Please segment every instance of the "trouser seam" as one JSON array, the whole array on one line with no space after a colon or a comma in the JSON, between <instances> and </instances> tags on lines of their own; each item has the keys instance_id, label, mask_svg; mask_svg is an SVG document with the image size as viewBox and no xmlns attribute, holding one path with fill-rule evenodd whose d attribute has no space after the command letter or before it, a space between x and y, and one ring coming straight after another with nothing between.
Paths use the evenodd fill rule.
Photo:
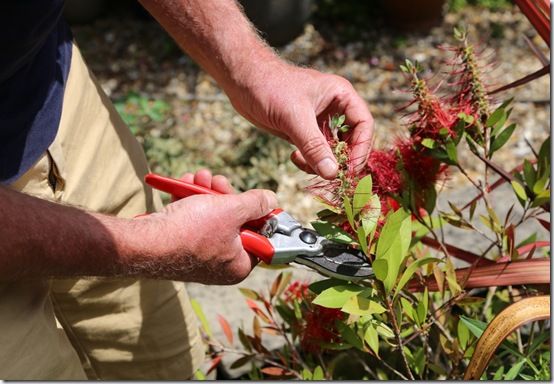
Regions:
<instances>
[{"instance_id":1,"label":"trouser seam","mask_svg":"<svg viewBox=\"0 0 554 384\"><path fill-rule=\"evenodd\" d=\"M89 376L87 371L91 371L94 375L94 379L99 379L98 369L94 365L92 360L84 347L77 336L75 334L71 326L65 317L54 295L50 292L50 299L53 305L56 317L62 326L63 329L69 339L70 339L72 346L76 351L80 359L84 359L86 364L87 363L91 370L85 370L85 375ZM83 367L85 366L81 360L81 364Z\"/></svg>"}]
</instances>

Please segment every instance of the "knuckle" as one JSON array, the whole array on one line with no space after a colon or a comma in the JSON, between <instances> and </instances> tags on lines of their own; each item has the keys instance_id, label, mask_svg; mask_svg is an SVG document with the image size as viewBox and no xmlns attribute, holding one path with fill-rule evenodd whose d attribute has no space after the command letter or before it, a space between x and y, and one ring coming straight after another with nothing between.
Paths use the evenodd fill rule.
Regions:
<instances>
[{"instance_id":1,"label":"knuckle","mask_svg":"<svg viewBox=\"0 0 554 384\"><path fill-rule=\"evenodd\" d=\"M304 140L302 147L303 151L302 151L305 156L309 157L313 157L325 151L326 151L326 144L321 137L309 137Z\"/></svg>"}]
</instances>

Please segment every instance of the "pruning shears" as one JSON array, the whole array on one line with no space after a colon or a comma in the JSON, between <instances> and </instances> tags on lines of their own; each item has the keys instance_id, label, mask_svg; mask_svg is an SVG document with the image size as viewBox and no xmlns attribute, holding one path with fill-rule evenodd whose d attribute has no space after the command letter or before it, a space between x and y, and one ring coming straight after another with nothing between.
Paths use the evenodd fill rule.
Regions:
<instances>
[{"instance_id":1,"label":"pruning shears","mask_svg":"<svg viewBox=\"0 0 554 384\"><path fill-rule=\"evenodd\" d=\"M240 232L243 247L250 254L269 265L287 264L293 262L307 266L326 276L345 280L354 281L373 276L373 271L364 254L360 251L351 247L333 242L321 236L314 231L303 227L298 221L289 214L278 207L264 217L246 223ZM145 176L145 182L153 188L169 193L175 198L179 199L198 194L220 194L219 192L197 185L179 180L150 173Z\"/></svg>"}]
</instances>

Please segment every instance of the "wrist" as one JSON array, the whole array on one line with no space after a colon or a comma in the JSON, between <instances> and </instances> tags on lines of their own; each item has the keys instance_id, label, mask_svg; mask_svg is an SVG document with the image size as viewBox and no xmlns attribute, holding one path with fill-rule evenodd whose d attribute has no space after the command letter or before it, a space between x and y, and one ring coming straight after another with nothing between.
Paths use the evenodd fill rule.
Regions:
<instances>
[{"instance_id":1,"label":"wrist","mask_svg":"<svg viewBox=\"0 0 554 384\"><path fill-rule=\"evenodd\" d=\"M227 66L227 76L219 82L226 94L231 95L246 91L251 93L262 84L266 83L269 78L284 71L288 64L274 53L271 49L267 47L260 41L261 48L255 49L248 49L248 55L236 55L236 62L232 63Z\"/></svg>"}]
</instances>

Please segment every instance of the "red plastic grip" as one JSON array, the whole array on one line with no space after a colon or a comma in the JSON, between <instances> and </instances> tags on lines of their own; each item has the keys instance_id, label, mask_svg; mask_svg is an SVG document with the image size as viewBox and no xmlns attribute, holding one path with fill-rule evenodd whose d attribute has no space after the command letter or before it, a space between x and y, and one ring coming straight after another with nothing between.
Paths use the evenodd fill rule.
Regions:
<instances>
[{"instance_id":1,"label":"red plastic grip","mask_svg":"<svg viewBox=\"0 0 554 384\"><path fill-rule=\"evenodd\" d=\"M243 247L249 254L253 255L265 263L270 264L272 259L274 255L274 249L272 245L267 238L257 233L247 229L241 229L240 235Z\"/></svg>"},{"instance_id":2,"label":"red plastic grip","mask_svg":"<svg viewBox=\"0 0 554 384\"><path fill-rule=\"evenodd\" d=\"M179 180L150 173L145 176L145 182L152 187L170 194L176 199L179 199L198 194L205 194L218 195L222 193L194 184ZM241 229L241 239L243 246L247 252L255 256L269 265L274 254L274 248L267 238L257 233L247 229ZM255 230L260 230L270 218L282 212L282 209L277 208L264 217L250 221L245 223L245 227Z\"/></svg>"}]
</instances>

